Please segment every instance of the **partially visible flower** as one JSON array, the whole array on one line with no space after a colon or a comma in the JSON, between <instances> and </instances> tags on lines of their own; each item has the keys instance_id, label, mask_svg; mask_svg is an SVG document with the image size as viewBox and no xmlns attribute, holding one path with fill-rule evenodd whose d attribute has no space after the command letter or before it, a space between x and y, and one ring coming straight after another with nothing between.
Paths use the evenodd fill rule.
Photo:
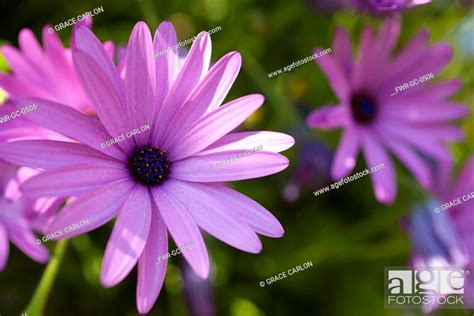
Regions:
<instances>
[{"instance_id":1,"label":"partially visible flower","mask_svg":"<svg viewBox=\"0 0 474 316\"><path fill-rule=\"evenodd\" d=\"M206 278L209 273L209 259L200 228L238 249L252 253L260 253L262 245L257 233L271 237L281 237L284 232L282 226L272 214L256 202L221 184L228 181L251 179L275 174L288 166L289 160L279 153L294 145L294 139L286 134L263 131L230 133L260 107L265 99L260 95L248 95L221 105L238 74L241 63L240 53L232 52L224 56L210 68L211 46L209 33L201 33L191 47L183 67L179 68L178 55L172 51L156 58L153 53L177 44L175 31L170 22L160 24L153 41L147 25L140 21L134 28L127 46L125 79L121 78L117 69L96 36L85 27L77 28L73 58L82 85L93 103L98 118L92 118L71 108L51 101L29 98L16 102L18 107L35 101L39 110L29 113L29 119L79 142L77 143L40 140L11 142L0 147L1 157L9 161L47 170L27 181L22 188L32 196L78 196L77 200L67 205L49 227L50 233L87 218L89 224L70 233L67 237L79 235L101 226L118 215L104 255L100 279L103 286L110 287L120 283L138 264L137 307L140 313L147 313L152 307L160 292L166 272L166 260L156 264L156 259L168 251L168 231L178 247L193 242L194 248L182 254L199 277ZM260 143L264 149L223 168L211 170L211 165L240 153ZM145 124L149 127L146 133L131 133ZM106 146L105 142L115 137L120 140Z\"/></svg>"},{"instance_id":2,"label":"partially visible flower","mask_svg":"<svg viewBox=\"0 0 474 316\"><path fill-rule=\"evenodd\" d=\"M373 33L371 28L367 27L362 31L359 56L356 60L351 55L351 44L347 34L342 28L337 28L332 47L334 53L317 59L339 101L337 105L326 105L310 114L307 121L311 127L326 129L342 128L343 132L331 169L333 179L339 179L348 175L355 166L358 154L361 150L369 168L384 163L384 169L371 173L376 199L383 203L392 203L396 196L397 184L394 164L389 154L390 151L399 159L424 187L428 188L432 187L432 177L429 166L429 160L451 162L452 158L447 146L448 142L457 141L463 138L462 130L450 122L463 117L469 112L466 106L447 99L462 87L459 79L440 83L422 82L418 79L427 74L438 74L452 58L451 48L445 43L438 43L432 46L427 46L428 32L422 31L396 56L391 59L390 54L397 42L400 25L398 20L391 18L384 22L378 35ZM419 82L394 95L395 88L416 79Z\"/></svg>"},{"instance_id":3,"label":"partially visible flower","mask_svg":"<svg viewBox=\"0 0 474 316\"><path fill-rule=\"evenodd\" d=\"M419 5L426 4L431 2L431 0L352 0L355 7L362 10L366 10L376 14L393 13L403 11L414 7Z\"/></svg>"},{"instance_id":4,"label":"partially visible flower","mask_svg":"<svg viewBox=\"0 0 474 316\"><path fill-rule=\"evenodd\" d=\"M35 235L33 234L31 224L26 215L34 206L34 201L26 197L22 196L16 199L9 198L6 193L9 189L12 180L16 175L18 167L0 160L0 252L0 272L5 268L9 254L9 240L14 244L28 256L34 260L41 263L45 263L49 257L47 249L42 245L37 243Z\"/></svg>"},{"instance_id":5,"label":"partially visible flower","mask_svg":"<svg viewBox=\"0 0 474 316\"><path fill-rule=\"evenodd\" d=\"M4 55L11 70L11 74L0 73L0 85L8 94L11 101L26 97L36 97L68 105L84 113L93 114L95 113L80 83L72 62L71 49L65 48L56 32L50 32L51 25L45 25L42 31L43 48L31 30L26 28L21 30L18 37L19 49L9 45L3 45L0 50ZM113 56L114 48L113 42L106 42L104 45L109 55ZM73 31L82 24L90 26L91 20L74 26Z\"/></svg>"},{"instance_id":6,"label":"partially visible flower","mask_svg":"<svg viewBox=\"0 0 474 316\"><path fill-rule=\"evenodd\" d=\"M466 164L459 175L457 182L453 184L450 178L444 176L440 177L441 182L435 185L441 189L435 191L436 200L432 200L423 207L417 207L411 216L407 226L408 232L411 238L413 248L412 263L415 268L443 267L464 268L470 271L474 271L474 178L474 157L471 157ZM466 308L474 308L474 277L470 274L465 274L464 303ZM440 306L433 304L425 304L422 309L428 314ZM445 173L446 166L439 163L437 173ZM449 203L454 201L458 204Z\"/></svg>"}]
</instances>

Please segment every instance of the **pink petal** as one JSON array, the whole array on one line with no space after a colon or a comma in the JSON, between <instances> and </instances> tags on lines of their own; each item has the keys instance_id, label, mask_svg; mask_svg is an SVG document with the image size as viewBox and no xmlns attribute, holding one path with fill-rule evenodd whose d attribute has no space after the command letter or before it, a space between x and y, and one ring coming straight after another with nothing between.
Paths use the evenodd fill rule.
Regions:
<instances>
[{"instance_id":1,"label":"pink petal","mask_svg":"<svg viewBox=\"0 0 474 316\"><path fill-rule=\"evenodd\" d=\"M119 146L111 146L103 149L100 144L112 138L100 122L77 111L64 105L49 101L38 99L32 99L26 98L15 102L16 106L19 108L32 104L37 104L37 110L28 113L28 119L54 131L88 145L93 148L106 154L119 159L127 159L125 153L121 150Z\"/></svg>"},{"instance_id":2,"label":"pink petal","mask_svg":"<svg viewBox=\"0 0 474 316\"><path fill-rule=\"evenodd\" d=\"M451 102L439 102L435 103L431 102L421 103L410 103L408 101L402 106L397 106L387 107L383 109L384 114L386 114L395 119L402 120L407 123L433 123L440 122L462 118L469 113L469 109L464 105Z\"/></svg>"},{"instance_id":3,"label":"pink petal","mask_svg":"<svg viewBox=\"0 0 474 316\"><path fill-rule=\"evenodd\" d=\"M233 212L241 206L240 202L233 198L231 194L221 189L221 187L211 184L190 183L185 181L179 181L175 180L169 182L168 188L174 192L179 192L182 202L193 217L197 225L210 234L224 242L240 250L252 253L258 253L262 250L262 245L258 237L244 219ZM257 216L252 216L259 211L253 210L249 216L255 221ZM273 222L271 226L275 227Z\"/></svg>"},{"instance_id":4,"label":"pink petal","mask_svg":"<svg viewBox=\"0 0 474 316\"><path fill-rule=\"evenodd\" d=\"M34 62L38 65L47 66L45 63L46 60L41 47L36 38L34 34L30 29L25 28L20 31L19 35L19 39L18 43L22 53L29 61Z\"/></svg>"},{"instance_id":5,"label":"pink petal","mask_svg":"<svg viewBox=\"0 0 474 316\"><path fill-rule=\"evenodd\" d=\"M370 85L376 77L375 70L381 66L380 61L377 60L377 56L378 52L374 51L375 45L375 37L371 28L369 27L365 27L362 32L360 41L359 54L359 59L355 66L353 79L354 89L359 90L365 85Z\"/></svg>"},{"instance_id":6,"label":"pink petal","mask_svg":"<svg viewBox=\"0 0 474 316\"><path fill-rule=\"evenodd\" d=\"M433 157L441 161L448 163L452 162L452 157L449 151L430 134L422 129L405 124L398 123L393 121L389 124L378 125L378 129L388 137L401 141L414 147L416 150Z\"/></svg>"},{"instance_id":7,"label":"pink petal","mask_svg":"<svg viewBox=\"0 0 474 316\"><path fill-rule=\"evenodd\" d=\"M68 73L68 77L70 78L74 76L73 69L70 60L67 55L66 52L70 53L66 50L61 42L61 40L56 32L49 32L49 29L53 27L52 25L45 25L42 30L42 39L45 50L45 54L49 60L50 67L53 67L55 72L59 71L63 73Z\"/></svg>"},{"instance_id":8,"label":"pink petal","mask_svg":"<svg viewBox=\"0 0 474 316\"><path fill-rule=\"evenodd\" d=\"M75 49L83 52L91 57L103 71L108 80L113 86L116 94L123 96L124 84L120 77L116 67L102 44L92 31L85 26L82 26L75 29L74 36Z\"/></svg>"},{"instance_id":9,"label":"pink petal","mask_svg":"<svg viewBox=\"0 0 474 316\"><path fill-rule=\"evenodd\" d=\"M178 73L178 51L171 48L177 44L176 33L171 22L165 21L159 25L154 37L153 43L156 56L155 64L156 74L156 94L155 101L156 109L159 110L173 83Z\"/></svg>"},{"instance_id":10,"label":"pink petal","mask_svg":"<svg viewBox=\"0 0 474 316\"><path fill-rule=\"evenodd\" d=\"M348 175L354 168L357 161L357 157L360 149L359 133L357 129L352 127L346 129L343 133L341 140L335 153L334 160L331 167L331 174L333 179L336 180L340 179Z\"/></svg>"},{"instance_id":11,"label":"pink petal","mask_svg":"<svg viewBox=\"0 0 474 316\"><path fill-rule=\"evenodd\" d=\"M204 150L198 153L198 155L207 155L213 153L217 153L225 151L236 150L244 151L250 149L260 146L263 150L276 153L284 151L293 146L295 141L292 136L282 133L267 131L256 131L254 132L240 132L228 134L224 136Z\"/></svg>"},{"instance_id":12,"label":"pink petal","mask_svg":"<svg viewBox=\"0 0 474 316\"><path fill-rule=\"evenodd\" d=\"M101 284L106 287L110 287L119 283L128 275L135 265L142 253L145 245L150 228L151 216L150 196L146 187L141 186L137 186L130 194L119 212L118 217L106 247L100 275Z\"/></svg>"},{"instance_id":13,"label":"pink petal","mask_svg":"<svg viewBox=\"0 0 474 316\"><path fill-rule=\"evenodd\" d=\"M81 82L82 86L89 97L100 120L111 136L117 136L133 128L132 123L125 123L129 121L125 108L125 100L122 94L116 90L111 80L92 57L81 51L75 51L73 54L73 61Z\"/></svg>"},{"instance_id":14,"label":"pink petal","mask_svg":"<svg viewBox=\"0 0 474 316\"><path fill-rule=\"evenodd\" d=\"M183 204L174 194L180 193L174 191L170 185L164 185L159 188L152 189L153 196L168 230L173 238L177 247L182 247L191 243L193 244L193 248L182 252L182 254L198 276L204 279L208 277L209 271L209 260L207 250L202 236L193 218Z\"/></svg>"},{"instance_id":15,"label":"pink petal","mask_svg":"<svg viewBox=\"0 0 474 316\"><path fill-rule=\"evenodd\" d=\"M347 107L343 105L328 105L315 109L307 118L307 123L310 127L323 129L327 130L337 128L343 126L347 126L351 120L349 112Z\"/></svg>"},{"instance_id":16,"label":"pink petal","mask_svg":"<svg viewBox=\"0 0 474 316\"><path fill-rule=\"evenodd\" d=\"M214 111L220 106L234 82L240 69L241 63L241 57L239 53L235 52L231 52L224 56L215 64L212 67L204 79L200 82L176 115L168 131L163 147L171 149L170 144L174 143L174 139L179 139L189 130L192 125L207 113Z\"/></svg>"},{"instance_id":17,"label":"pink petal","mask_svg":"<svg viewBox=\"0 0 474 316\"><path fill-rule=\"evenodd\" d=\"M7 231L5 227L3 226L1 222L0 223L0 270L1 272L4 268L8 260L9 254L9 241Z\"/></svg>"},{"instance_id":18,"label":"pink petal","mask_svg":"<svg viewBox=\"0 0 474 316\"><path fill-rule=\"evenodd\" d=\"M78 198L73 202L65 207L57 216L48 228L46 229L47 233L53 233L59 230L63 231L67 227L73 224L78 224L87 220L87 224L70 232L57 239L70 238L83 234L93 230L101 226L111 220L117 213L129 195L133 188L133 183L127 180L122 180L113 182L85 195Z\"/></svg>"},{"instance_id":19,"label":"pink petal","mask_svg":"<svg viewBox=\"0 0 474 316\"><path fill-rule=\"evenodd\" d=\"M362 138L362 147L367 166L371 168L383 163L384 167L370 174L372 181L376 198L380 202L386 204L392 204L396 196L396 191L397 187L395 169L392 160L380 143L378 139L368 131L364 131Z\"/></svg>"},{"instance_id":20,"label":"pink petal","mask_svg":"<svg viewBox=\"0 0 474 316\"><path fill-rule=\"evenodd\" d=\"M416 178L418 182L428 189L432 186L433 182L431 169L429 168L428 161L424 160L418 154L413 148L406 144L402 142L398 142L390 137L383 137L383 133L380 133L385 143L393 152L397 156Z\"/></svg>"},{"instance_id":21,"label":"pink petal","mask_svg":"<svg viewBox=\"0 0 474 316\"><path fill-rule=\"evenodd\" d=\"M45 140L26 140L7 143L0 147L0 155L3 159L22 166L27 166L33 168L38 168L47 169L74 164L83 164L95 163L116 162L120 162L109 156L103 154L87 146L81 144L70 142L64 142Z\"/></svg>"},{"instance_id":22,"label":"pink petal","mask_svg":"<svg viewBox=\"0 0 474 316\"><path fill-rule=\"evenodd\" d=\"M150 31L144 22L138 22L135 26L128 42L126 60L127 70L125 74L125 88L127 104L128 117L133 123L134 129L147 124L152 124L155 109L154 105L155 89L155 65L152 40ZM149 139L150 133L142 133L134 137L139 145L144 145L145 140Z\"/></svg>"},{"instance_id":23,"label":"pink petal","mask_svg":"<svg viewBox=\"0 0 474 316\"><path fill-rule=\"evenodd\" d=\"M156 126L160 127L154 131L152 143L159 143L171 124L171 120L179 110L187 98L191 93L198 83L204 76L207 73L210 61L211 51L211 43L209 33L202 32L194 42L187 56L186 61L163 103L159 114Z\"/></svg>"},{"instance_id":24,"label":"pink petal","mask_svg":"<svg viewBox=\"0 0 474 316\"><path fill-rule=\"evenodd\" d=\"M9 237L12 243L14 244L28 256L37 262L44 263L48 261L49 257L48 251L44 246L37 243L35 235L32 232L25 219L19 217L14 224L7 224L7 228Z\"/></svg>"},{"instance_id":25,"label":"pink petal","mask_svg":"<svg viewBox=\"0 0 474 316\"><path fill-rule=\"evenodd\" d=\"M221 200L225 202L239 218L244 221L257 233L270 237L278 238L283 236L284 232L283 228L278 220L271 213L258 203L237 191L236 191L225 186L221 186L218 188L214 188L208 191L209 193L214 192L215 195L220 197Z\"/></svg>"},{"instance_id":26,"label":"pink petal","mask_svg":"<svg viewBox=\"0 0 474 316\"><path fill-rule=\"evenodd\" d=\"M5 45L1 47L1 51L5 57L10 67L16 75L23 78L31 83L33 83L36 85L45 89L49 92L48 88L45 86L45 82L43 81L44 73L35 65L27 59L15 48L9 45Z\"/></svg>"},{"instance_id":27,"label":"pink petal","mask_svg":"<svg viewBox=\"0 0 474 316\"><path fill-rule=\"evenodd\" d=\"M121 164L114 163L101 164L97 163L88 165L82 164L57 168L40 174L30 179L23 184L21 188L27 195L35 197L50 196L76 196L83 193L97 189L113 181L127 179L131 178L129 171Z\"/></svg>"},{"instance_id":28,"label":"pink petal","mask_svg":"<svg viewBox=\"0 0 474 316\"><path fill-rule=\"evenodd\" d=\"M345 29L341 27L337 27L335 31L334 38L333 42L334 56L337 61L337 63L341 65L346 77L350 77L353 65L353 61L351 53L351 44L350 39Z\"/></svg>"},{"instance_id":29,"label":"pink petal","mask_svg":"<svg viewBox=\"0 0 474 316\"><path fill-rule=\"evenodd\" d=\"M177 143L173 144L173 150L170 150L169 157L172 161L188 157L204 149L231 131L243 122L262 105L264 98L260 95L256 94L239 98L224 105L218 109L210 113L195 123L183 137Z\"/></svg>"},{"instance_id":30,"label":"pink petal","mask_svg":"<svg viewBox=\"0 0 474 316\"><path fill-rule=\"evenodd\" d=\"M289 166L289 160L285 157L279 154L263 151L253 153L243 156L244 151L225 151L202 156L196 156L174 162L171 168L171 174L173 178L196 182L219 182L240 180L257 178L277 173Z\"/></svg>"},{"instance_id":31,"label":"pink petal","mask_svg":"<svg viewBox=\"0 0 474 316\"><path fill-rule=\"evenodd\" d=\"M315 60L323 71L328 79L331 87L337 96L340 101L344 101L349 98L350 90L350 83L346 75L345 70L345 65L339 63L335 57L329 55L325 55ZM323 51L320 47L314 50L314 53L319 54Z\"/></svg>"},{"instance_id":32,"label":"pink petal","mask_svg":"<svg viewBox=\"0 0 474 316\"><path fill-rule=\"evenodd\" d=\"M154 201L152 201L151 224L150 229L144 250L138 262L138 277L136 295L136 303L139 313L146 314L150 311L157 299L162 288L166 273L168 260L161 260L157 263L157 258L168 252L168 240L166 227L156 206Z\"/></svg>"}]
</instances>

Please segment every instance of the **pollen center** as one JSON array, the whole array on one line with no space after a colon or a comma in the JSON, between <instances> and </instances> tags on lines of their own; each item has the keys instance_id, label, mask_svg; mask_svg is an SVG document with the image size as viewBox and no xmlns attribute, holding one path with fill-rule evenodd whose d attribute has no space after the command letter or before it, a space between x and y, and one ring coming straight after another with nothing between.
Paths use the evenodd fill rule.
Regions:
<instances>
[{"instance_id":1,"label":"pollen center","mask_svg":"<svg viewBox=\"0 0 474 316\"><path fill-rule=\"evenodd\" d=\"M148 186L155 186L163 183L166 179L170 171L170 166L171 164L169 160L166 156L166 151L156 146L151 146L147 145L134 150L128 160L128 168L134 179L141 184Z\"/></svg>"},{"instance_id":2,"label":"pollen center","mask_svg":"<svg viewBox=\"0 0 474 316\"><path fill-rule=\"evenodd\" d=\"M351 104L352 112L354 120L360 123L366 124L370 123L375 119L377 112L377 105L375 100L366 93L357 93L352 96L351 100Z\"/></svg>"}]
</instances>

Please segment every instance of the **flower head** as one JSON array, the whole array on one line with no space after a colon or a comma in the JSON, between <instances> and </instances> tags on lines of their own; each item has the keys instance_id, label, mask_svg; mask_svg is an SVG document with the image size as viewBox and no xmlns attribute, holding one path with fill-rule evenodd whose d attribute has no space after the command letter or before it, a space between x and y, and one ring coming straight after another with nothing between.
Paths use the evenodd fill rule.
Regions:
<instances>
[{"instance_id":1,"label":"flower head","mask_svg":"<svg viewBox=\"0 0 474 316\"><path fill-rule=\"evenodd\" d=\"M70 237L88 232L118 216L106 249L102 265L101 282L105 287L113 286L123 280L138 262L137 308L142 313L148 312L158 297L166 271L166 259L156 263L156 259L168 252L168 231L178 247L193 243L194 248L181 253L199 277L206 278L209 272L209 261L205 244L199 228L241 250L253 253L260 253L262 245L256 233L278 238L283 235L283 228L273 215L256 202L222 184L227 181L251 179L276 173L288 167L288 159L277 153L292 146L294 142L289 135L264 131L230 133L263 104L262 95L248 95L221 105L238 74L241 62L240 53L232 52L219 59L209 70L211 45L209 33L201 33L193 44L183 65L179 66L177 52L172 50L156 58L154 53L176 45L176 34L170 22L160 24L153 41L147 25L140 21L134 28L127 46L125 78L121 78L115 66L99 41L89 29L81 27L76 30L73 60L80 80L96 111L98 119L87 116L69 107L41 99L25 99L17 102L17 106L34 101L39 109L28 116L33 121L79 142L76 143L36 140L7 143L0 150L2 158L32 167L47 169L43 173L27 181L22 187L30 196L78 196L77 200L66 206L49 227L51 232L87 219L87 224L64 236ZM210 166L260 144L264 149L213 171Z\"/></svg>"},{"instance_id":2,"label":"flower head","mask_svg":"<svg viewBox=\"0 0 474 316\"><path fill-rule=\"evenodd\" d=\"M90 114L94 113L89 101L81 86L77 75L74 69L71 54L71 49L65 48L56 32L51 32L51 25L45 25L42 31L43 48L40 44L31 30L26 28L21 30L18 37L19 49L9 45L3 45L0 50L4 55L11 70L10 74L0 74L0 86L8 93L10 101L25 97L37 97L68 105L82 112ZM115 47L111 41L103 44L111 56ZM73 34L78 26L85 24L90 26L90 21L74 25Z\"/></svg>"},{"instance_id":3,"label":"flower head","mask_svg":"<svg viewBox=\"0 0 474 316\"><path fill-rule=\"evenodd\" d=\"M47 261L49 257L47 249L43 245L36 243L36 238L32 231L31 223L28 219L27 213L31 211L34 207L34 201L24 196L19 197L15 197L16 193L16 189L11 189L12 186L16 186L16 176L18 167L6 162L0 160L0 229L0 271L3 270L7 262L9 254L9 240L14 244L33 260L43 263Z\"/></svg>"},{"instance_id":4,"label":"flower head","mask_svg":"<svg viewBox=\"0 0 474 316\"><path fill-rule=\"evenodd\" d=\"M448 100L461 86L458 80L436 83L427 81L436 75L452 58L451 48L446 43L438 43L432 46L427 45L428 34L425 30L416 35L397 56L391 58L390 54L397 42L400 23L394 19L388 19L381 27L379 34L374 34L371 28L365 28L362 33L359 56L355 60L351 55L350 40L344 29L337 29L333 43L334 55L326 55L317 59L339 101L337 105L328 105L318 109L309 115L307 122L312 127L324 129L343 128L343 133L330 171L334 179L344 178L355 166L358 154L361 150L369 168L384 162L384 169L371 173L376 199L384 203L392 203L396 195L396 181L395 168L389 152L393 153L417 179L422 185L428 188L433 184L428 160L451 162L452 158L446 146L447 142L461 140L463 136L461 129L451 125L451 121L465 116L468 111L465 106Z\"/></svg>"}]
</instances>

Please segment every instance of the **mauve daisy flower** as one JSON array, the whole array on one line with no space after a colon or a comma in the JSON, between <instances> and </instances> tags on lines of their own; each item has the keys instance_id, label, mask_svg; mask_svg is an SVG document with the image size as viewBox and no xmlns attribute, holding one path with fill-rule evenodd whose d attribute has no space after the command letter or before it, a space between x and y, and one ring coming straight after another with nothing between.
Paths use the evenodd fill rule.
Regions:
<instances>
[{"instance_id":1,"label":"mauve daisy flower","mask_svg":"<svg viewBox=\"0 0 474 316\"><path fill-rule=\"evenodd\" d=\"M18 167L6 162L0 160L0 227L0 271L2 271L6 265L9 253L9 239L14 244L28 256L34 260L41 263L45 263L49 257L47 249L43 246L36 243L36 238L32 231L31 224L27 218L26 214L34 205L33 201L27 198L23 197L16 199L11 199L7 191L13 191L9 188L14 180Z\"/></svg>"},{"instance_id":2,"label":"mauve daisy flower","mask_svg":"<svg viewBox=\"0 0 474 316\"><path fill-rule=\"evenodd\" d=\"M84 113L94 114L93 110L84 91L81 86L73 65L71 53L71 49L65 48L56 32L49 32L51 25L45 25L42 31L43 48L31 30L26 28L21 30L18 37L19 49L9 45L3 45L0 50L4 55L11 70L11 74L0 73L0 85L9 95L10 100L26 97L37 97L68 105ZM103 45L112 57L114 50L114 46L112 42L107 42ZM80 25L86 24L90 26L91 21L75 24L73 31Z\"/></svg>"},{"instance_id":3,"label":"mauve daisy flower","mask_svg":"<svg viewBox=\"0 0 474 316\"><path fill-rule=\"evenodd\" d=\"M312 127L324 129L343 128L343 133L331 169L332 178L337 179L345 177L354 169L359 151L363 153L367 166L372 167L384 162L384 169L371 173L376 199L383 203L392 203L396 195L396 177L394 164L389 154L390 151L398 158L423 186L430 188L432 181L428 160L451 162L452 158L446 146L449 141L458 141L464 136L458 127L451 125L451 121L465 116L468 112L465 106L448 100L461 86L459 79L439 83L425 82L413 86L392 96L396 87L430 73L436 74L445 67L452 57L451 47L444 43L438 43L431 46L427 45L428 33L424 30L414 37L397 56L391 58L390 54L397 42L400 23L394 19L388 19L381 27L379 34L374 34L371 28L366 27L361 36L360 52L356 61L351 56L351 47L349 37L343 29L337 29L333 43L333 55L328 55L317 59L339 101L337 105L328 105L318 109L309 115L307 122Z\"/></svg>"},{"instance_id":4,"label":"mauve daisy flower","mask_svg":"<svg viewBox=\"0 0 474 316\"><path fill-rule=\"evenodd\" d=\"M431 3L431 0L353 0L353 4L356 8L369 11L375 14L380 14L393 13L403 11L414 7L420 5L424 4Z\"/></svg>"},{"instance_id":5,"label":"mauve daisy flower","mask_svg":"<svg viewBox=\"0 0 474 316\"><path fill-rule=\"evenodd\" d=\"M206 247L199 228L234 247L252 253L259 253L263 247L256 233L271 237L283 236L283 228L274 216L255 201L225 186L222 182L262 177L279 172L288 166L288 159L277 153L292 146L295 141L288 135L266 131L230 133L261 106L264 100L261 95L248 95L221 105L238 74L241 62L240 53L232 52L219 59L210 69L211 43L209 34L202 32L193 44L182 67L178 69L178 56L174 50L155 58L155 53L176 44L176 34L170 22L160 24L153 41L147 25L140 21L134 28L127 47L125 80L122 80L114 64L94 34L85 27L78 28L75 35L76 47L73 58L80 80L96 111L99 120L87 116L69 107L41 99L27 99L17 102L17 107L34 101L39 108L28 118L79 142L75 143L37 140L7 143L0 150L3 159L46 171L26 182L22 188L32 196L78 196L77 200L66 206L49 228L50 233L86 219L90 223L74 231L66 237L79 235L99 227L118 215L102 262L101 283L107 287L114 286L125 278L138 262L137 306L140 313L147 313L157 299L165 276L167 260L156 261L168 252L168 231L178 248L193 242L193 248L181 253L199 277L206 278L209 273L209 261ZM216 165L260 144L263 149L219 168L211 168ZM140 126L150 126L142 133L132 135ZM115 145L108 141L116 137Z\"/></svg>"}]
</instances>

